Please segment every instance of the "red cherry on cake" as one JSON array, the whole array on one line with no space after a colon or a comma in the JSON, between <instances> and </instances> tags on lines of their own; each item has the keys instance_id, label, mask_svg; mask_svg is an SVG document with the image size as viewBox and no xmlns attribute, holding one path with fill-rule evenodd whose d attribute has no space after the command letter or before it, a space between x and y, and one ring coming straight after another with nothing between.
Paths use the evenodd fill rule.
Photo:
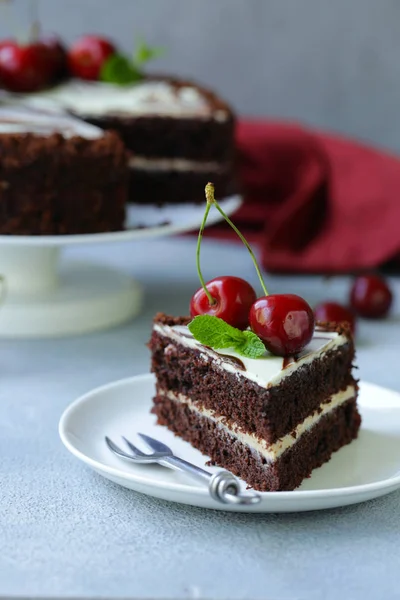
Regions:
<instances>
[{"instance_id":1,"label":"red cherry on cake","mask_svg":"<svg viewBox=\"0 0 400 600\"><path fill-rule=\"evenodd\" d=\"M219 317L229 324L240 329L245 329L249 324L249 311L257 296L251 285L246 281L238 277L230 276L222 276L213 279L206 283L205 285L214 302L212 304L203 287L199 288L192 297L190 304L190 313L192 317L199 315L211 315Z\"/></svg>"},{"instance_id":2,"label":"red cherry on cake","mask_svg":"<svg viewBox=\"0 0 400 600\"><path fill-rule=\"evenodd\" d=\"M103 65L110 55L114 54L116 50L114 45L108 40L99 36L89 35L81 38L73 44L68 53L68 66L71 73L76 77L87 80L98 80L100 75L101 69Z\"/></svg>"},{"instance_id":3,"label":"red cherry on cake","mask_svg":"<svg viewBox=\"0 0 400 600\"><path fill-rule=\"evenodd\" d=\"M223 210L214 197L214 187L212 183L207 183L205 190L207 203L205 212L199 231L196 255L196 265L202 288L193 296L191 304L191 315L212 314L233 325L244 327L249 323L252 330L264 343L267 349L274 354L284 356L296 354L301 351L311 339L313 334L315 321L312 309L304 299L296 295L290 294L281 294L269 295L267 290L255 256L247 241ZM205 284L200 267L200 245L208 214L213 204L221 215L237 234L249 251L265 295L256 300L255 292L247 282L236 277L218 278ZM216 281L221 281L225 279L233 286L230 290L223 288L224 294L222 303L209 286ZM231 312L236 303L239 310L240 324L232 322L232 315L238 319L237 315ZM253 301L245 318L244 308L252 296ZM242 299L238 291L247 290Z\"/></svg>"},{"instance_id":4,"label":"red cherry on cake","mask_svg":"<svg viewBox=\"0 0 400 600\"><path fill-rule=\"evenodd\" d=\"M8 90L16 92L28 92L37 90L47 85L51 80L53 72L53 68L47 48L40 42L36 42L25 45L19 45L15 40L5 40L0 43L0 84Z\"/></svg>"},{"instance_id":5,"label":"red cherry on cake","mask_svg":"<svg viewBox=\"0 0 400 600\"><path fill-rule=\"evenodd\" d=\"M259 336L269 351L276 355L285 356L297 354L309 343L313 335L315 321L312 309L304 299L294 294L271 294L257 299L251 307L249 318L251 328L255 334Z\"/></svg>"},{"instance_id":6,"label":"red cherry on cake","mask_svg":"<svg viewBox=\"0 0 400 600\"><path fill-rule=\"evenodd\" d=\"M67 61L67 53L62 43L58 37L54 35L48 35L40 38L40 43L47 51L48 60L50 64L52 72L52 79L56 79L66 73Z\"/></svg>"},{"instance_id":7,"label":"red cherry on cake","mask_svg":"<svg viewBox=\"0 0 400 600\"><path fill-rule=\"evenodd\" d=\"M336 302L328 301L317 305L314 309L314 313L316 321L339 323L344 322L348 323L353 334L355 333L355 315L350 309Z\"/></svg>"},{"instance_id":8,"label":"red cherry on cake","mask_svg":"<svg viewBox=\"0 0 400 600\"><path fill-rule=\"evenodd\" d=\"M356 313L363 317L372 319L385 317L388 313L391 307L393 299L392 293L387 283L381 276L373 274L359 275L354 281L350 293L350 302L352 307Z\"/></svg>"}]
</instances>

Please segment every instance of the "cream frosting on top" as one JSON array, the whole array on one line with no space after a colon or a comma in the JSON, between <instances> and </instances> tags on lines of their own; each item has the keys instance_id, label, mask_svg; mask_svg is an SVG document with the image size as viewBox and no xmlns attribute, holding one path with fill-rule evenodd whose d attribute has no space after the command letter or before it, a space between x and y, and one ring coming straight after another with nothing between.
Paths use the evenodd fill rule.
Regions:
<instances>
[{"instance_id":1,"label":"cream frosting on top","mask_svg":"<svg viewBox=\"0 0 400 600\"><path fill-rule=\"evenodd\" d=\"M215 350L203 345L194 338L186 326L172 326L155 324L154 329L161 334L182 345L199 350L202 356L208 361L211 357L216 365L231 373L246 377L263 387L268 387L279 384L281 380L295 372L299 368L322 356L329 351L347 343L347 337L336 332L320 331L316 329L310 342L293 361L289 361L285 367L283 358L266 353L265 356L255 359L244 357L232 349Z\"/></svg>"},{"instance_id":2,"label":"cream frosting on top","mask_svg":"<svg viewBox=\"0 0 400 600\"><path fill-rule=\"evenodd\" d=\"M32 133L43 136L48 136L55 133L59 133L65 137L79 136L89 139L95 139L104 135L101 129L66 114L55 112L41 110L37 110L20 105L16 106L10 102L0 102L0 133Z\"/></svg>"},{"instance_id":3,"label":"cream frosting on top","mask_svg":"<svg viewBox=\"0 0 400 600\"><path fill-rule=\"evenodd\" d=\"M25 103L40 108L56 108L72 112L83 117L92 117L109 115L153 116L160 115L174 117L200 117L221 120L227 119L227 111L219 110L215 111L206 97L198 88L188 85L177 87L167 81L151 80L123 86L101 82L95 82L71 80L56 87L39 92L18 96Z\"/></svg>"}]
</instances>

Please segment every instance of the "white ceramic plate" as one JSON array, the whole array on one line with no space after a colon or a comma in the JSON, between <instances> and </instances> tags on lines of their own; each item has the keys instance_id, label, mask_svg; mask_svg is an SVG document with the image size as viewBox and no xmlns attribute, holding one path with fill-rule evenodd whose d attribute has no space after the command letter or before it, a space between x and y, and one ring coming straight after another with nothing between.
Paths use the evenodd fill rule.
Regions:
<instances>
[{"instance_id":1,"label":"white ceramic plate","mask_svg":"<svg viewBox=\"0 0 400 600\"><path fill-rule=\"evenodd\" d=\"M154 384L153 375L146 374L110 384L94 390L74 402L64 413L60 421L59 430L62 441L73 454L103 476L125 487L163 499L207 508L251 512L291 512L324 509L353 504L381 496L400 488L400 394L368 383L361 383L359 402L363 421L359 438L333 455L329 462L313 472L312 477L304 481L300 489L290 492L270 492L261 494L261 503L248 507L241 507L221 505L212 499L205 488L193 481L187 476L157 465L135 465L119 459L110 452L103 441L106 434L118 443L122 434L139 444L135 432L143 432L164 442L179 456L203 468L208 458L174 435L165 428L155 424L155 417L150 413ZM207 467L210 471L219 470Z\"/></svg>"},{"instance_id":2,"label":"white ceramic plate","mask_svg":"<svg viewBox=\"0 0 400 600\"><path fill-rule=\"evenodd\" d=\"M171 204L160 207L152 205L129 205L127 210L126 229L122 231L90 234L23 236L0 235L0 246L58 246L105 243L110 242L121 242L151 237L158 237L199 229L204 214L205 202L198 204ZM219 203L226 214L230 215L238 209L242 202L242 197L238 194L222 199ZM212 209L207 220L207 226L221 221L222 217L217 210Z\"/></svg>"}]
</instances>

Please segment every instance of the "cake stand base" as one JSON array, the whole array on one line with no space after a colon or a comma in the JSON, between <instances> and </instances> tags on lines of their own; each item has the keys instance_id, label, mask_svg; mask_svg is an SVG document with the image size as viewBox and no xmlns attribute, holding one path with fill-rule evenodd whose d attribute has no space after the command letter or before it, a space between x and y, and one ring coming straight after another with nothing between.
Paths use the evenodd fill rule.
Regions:
<instances>
[{"instance_id":1,"label":"cake stand base","mask_svg":"<svg viewBox=\"0 0 400 600\"><path fill-rule=\"evenodd\" d=\"M0 271L5 277L5 288L0 309L0 337L41 337L75 335L112 327L127 321L139 313L142 305L142 291L140 285L127 275L109 268L95 264L73 263L62 265L57 270L58 260L58 248L35 248L28 258L25 248L19 257L16 248L8 249L7 268L0 256ZM18 258L23 258L23 265L19 262Z\"/></svg>"}]
</instances>

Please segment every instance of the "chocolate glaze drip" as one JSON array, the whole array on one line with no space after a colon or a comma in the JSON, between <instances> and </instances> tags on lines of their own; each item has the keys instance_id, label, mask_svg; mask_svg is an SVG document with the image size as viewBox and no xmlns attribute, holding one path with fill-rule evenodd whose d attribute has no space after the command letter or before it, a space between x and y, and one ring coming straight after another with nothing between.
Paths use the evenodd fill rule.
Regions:
<instances>
[{"instance_id":1,"label":"chocolate glaze drip","mask_svg":"<svg viewBox=\"0 0 400 600\"><path fill-rule=\"evenodd\" d=\"M313 351L307 351L306 349L304 350L303 350L301 354L297 356L297 360L300 356L303 359L313 354ZM333 339L331 337L323 336L314 336L313 339L326 340L324 341L329 342Z\"/></svg>"},{"instance_id":2,"label":"chocolate glaze drip","mask_svg":"<svg viewBox=\"0 0 400 600\"><path fill-rule=\"evenodd\" d=\"M244 364L239 358L228 355L218 353L221 358L222 356L222 358L233 366L238 368L241 370L246 371L246 368Z\"/></svg>"},{"instance_id":3,"label":"chocolate glaze drip","mask_svg":"<svg viewBox=\"0 0 400 600\"><path fill-rule=\"evenodd\" d=\"M290 356L286 356L283 358L282 369L282 370L288 367L288 366L297 362L299 357L298 355L294 355Z\"/></svg>"},{"instance_id":4,"label":"chocolate glaze drip","mask_svg":"<svg viewBox=\"0 0 400 600\"><path fill-rule=\"evenodd\" d=\"M283 359L282 369L286 369L289 365L293 364L299 360L299 358L304 358L313 352L302 351L304 352L293 356L285 356ZM325 340L328 342L332 340L332 337L327 335L322 335L325 333L329 333L329 331L318 325L314 330L319 333L314 334L312 339Z\"/></svg>"}]
</instances>

